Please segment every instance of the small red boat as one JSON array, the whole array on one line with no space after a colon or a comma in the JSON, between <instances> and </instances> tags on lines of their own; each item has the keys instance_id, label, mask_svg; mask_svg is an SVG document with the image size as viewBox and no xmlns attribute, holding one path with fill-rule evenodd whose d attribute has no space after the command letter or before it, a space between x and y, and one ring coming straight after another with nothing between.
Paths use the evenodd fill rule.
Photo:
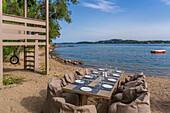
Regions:
<instances>
[{"instance_id":1,"label":"small red boat","mask_svg":"<svg viewBox=\"0 0 170 113\"><path fill-rule=\"evenodd\" d=\"M151 53L165 53L167 51L165 50L151 50Z\"/></svg>"}]
</instances>

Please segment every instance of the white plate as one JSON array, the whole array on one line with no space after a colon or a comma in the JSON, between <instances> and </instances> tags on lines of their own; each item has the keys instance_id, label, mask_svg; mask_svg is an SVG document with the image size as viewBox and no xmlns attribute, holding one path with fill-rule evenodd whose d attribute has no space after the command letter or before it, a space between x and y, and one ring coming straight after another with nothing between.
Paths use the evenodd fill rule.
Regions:
<instances>
[{"instance_id":1,"label":"white plate","mask_svg":"<svg viewBox=\"0 0 170 113\"><path fill-rule=\"evenodd\" d=\"M100 71L104 71L104 69L102 68L97 69Z\"/></svg>"},{"instance_id":2,"label":"white plate","mask_svg":"<svg viewBox=\"0 0 170 113\"><path fill-rule=\"evenodd\" d=\"M117 74L113 74L113 76L119 77L121 75Z\"/></svg>"},{"instance_id":3,"label":"white plate","mask_svg":"<svg viewBox=\"0 0 170 113\"><path fill-rule=\"evenodd\" d=\"M115 82L118 80L110 78L109 77L108 81Z\"/></svg>"},{"instance_id":4,"label":"white plate","mask_svg":"<svg viewBox=\"0 0 170 113\"><path fill-rule=\"evenodd\" d=\"M88 91L88 92L92 91L92 89L88 87L81 87L80 89L83 91Z\"/></svg>"},{"instance_id":5,"label":"white plate","mask_svg":"<svg viewBox=\"0 0 170 113\"><path fill-rule=\"evenodd\" d=\"M97 74L100 72L95 71L92 73Z\"/></svg>"},{"instance_id":6,"label":"white plate","mask_svg":"<svg viewBox=\"0 0 170 113\"><path fill-rule=\"evenodd\" d=\"M118 73L122 73L122 71L115 71Z\"/></svg>"},{"instance_id":7,"label":"white plate","mask_svg":"<svg viewBox=\"0 0 170 113\"><path fill-rule=\"evenodd\" d=\"M93 76L89 75L85 75L85 78L93 78Z\"/></svg>"},{"instance_id":8,"label":"white plate","mask_svg":"<svg viewBox=\"0 0 170 113\"><path fill-rule=\"evenodd\" d=\"M77 80L74 82L82 84L86 81L82 80Z\"/></svg>"},{"instance_id":9,"label":"white plate","mask_svg":"<svg viewBox=\"0 0 170 113\"><path fill-rule=\"evenodd\" d=\"M108 84L103 84L102 87L106 88L110 88L109 89L114 87Z\"/></svg>"}]
</instances>

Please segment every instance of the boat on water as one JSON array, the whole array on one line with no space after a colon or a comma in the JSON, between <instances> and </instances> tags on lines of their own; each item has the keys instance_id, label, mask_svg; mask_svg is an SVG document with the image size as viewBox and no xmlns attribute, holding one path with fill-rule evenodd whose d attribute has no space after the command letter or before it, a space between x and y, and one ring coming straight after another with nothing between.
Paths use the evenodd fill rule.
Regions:
<instances>
[{"instance_id":1,"label":"boat on water","mask_svg":"<svg viewBox=\"0 0 170 113\"><path fill-rule=\"evenodd\" d=\"M151 50L151 53L166 53L166 50Z\"/></svg>"}]
</instances>

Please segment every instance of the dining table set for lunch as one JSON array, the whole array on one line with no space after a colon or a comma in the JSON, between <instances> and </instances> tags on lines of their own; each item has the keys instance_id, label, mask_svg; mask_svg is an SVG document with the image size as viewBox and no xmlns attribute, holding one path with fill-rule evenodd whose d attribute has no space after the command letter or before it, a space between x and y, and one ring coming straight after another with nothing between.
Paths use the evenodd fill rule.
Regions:
<instances>
[{"instance_id":1,"label":"dining table set for lunch","mask_svg":"<svg viewBox=\"0 0 170 113\"><path fill-rule=\"evenodd\" d=\"M119 79L124 72L125 71L110 69L106 69L100 68L95 70L89 74L81 77L80 79L76 80L72 83L64 87L63 88L64 91L66 91L80 94L84 96L91 96L100 97L106 99L110 99L113 92L116 87L119 80Z\"/></svg>"}]
</instances>

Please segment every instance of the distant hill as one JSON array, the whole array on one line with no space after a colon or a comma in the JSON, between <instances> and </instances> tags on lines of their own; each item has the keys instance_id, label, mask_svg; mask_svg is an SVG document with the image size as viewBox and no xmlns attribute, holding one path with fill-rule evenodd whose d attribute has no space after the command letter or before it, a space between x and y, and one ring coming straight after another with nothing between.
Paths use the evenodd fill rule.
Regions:
<instances>
[{"instance_id":1,"label":"distant hill","mask_svg":"<svg viewBox=\"0 0 170 113\"><path fill-rule=\"evenodd\" d=\"M111 40L106 40L91 42L85 41L81 42L77 42L77 44L170 44L170 41L156 40L141 41L135 40L130 40L116 39L109 39Z\"/></svg>"}]
</instances>

